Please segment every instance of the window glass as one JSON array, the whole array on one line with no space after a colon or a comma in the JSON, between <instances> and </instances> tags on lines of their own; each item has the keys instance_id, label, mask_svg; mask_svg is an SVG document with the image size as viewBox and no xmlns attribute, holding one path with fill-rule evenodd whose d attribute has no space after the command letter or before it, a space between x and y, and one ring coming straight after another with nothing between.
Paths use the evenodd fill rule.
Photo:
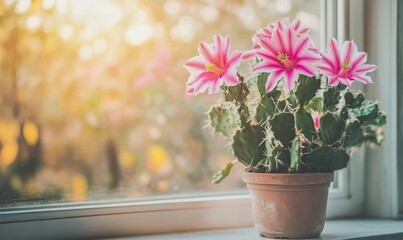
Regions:
<instances>
[{"instance_id":1,"label":"window glass","mask_svg":"<svg viewBox=\"0 0 403 240\"><path fill-rule=\"evenodd\" d=\"M216 101L218 96L201 95L194 97L185 96L185 84L188 74L182 66L187 59L197 54L198 41L211 42L214 34L228 35L232 37L231 49L246 50L251 47L251 38L257 29L282 18L301 19L303 24L311 28L311 35L319 47L320 9L320 0L273 0L199 1L159 0L147 1L119 0L68 0L0 0L0 207L5 207L112 199L143 199L148 197L231 191L242 189L244 185L241 181L242 164L238 164L231 175L219 185L211 185L211 175L233 158L229 149L226 145L226 141L217 134L213 137L210 129L206 128L206 113L210 105Z\"/></svg>"}]
</instances>

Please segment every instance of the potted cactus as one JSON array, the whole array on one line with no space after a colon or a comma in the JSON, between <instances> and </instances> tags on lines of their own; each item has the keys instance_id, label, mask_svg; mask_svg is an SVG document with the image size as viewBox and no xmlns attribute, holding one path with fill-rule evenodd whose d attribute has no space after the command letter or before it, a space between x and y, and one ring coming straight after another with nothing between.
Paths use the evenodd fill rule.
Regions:
<instances>
[{"instance_id":1,"label":"potted cactus","mask_svg":"<svg viewBox=\"0 0 403 240\"><path fill-rule=\"evenodd\" d=\"M365 99L364 94L351 88L352 82L357 81L365 84L373 82L366 74L376 69L375 65L366 64L366 53L358 52L356 44L352 41L346 41L340 47L335 39L329 39L327 51L322 52L315 48L309 34L309 30L301 25L300 21L281 20L257 31L252 40L252 49L244 52L238 51L230 52L230 38L216 35L212 44L200 43L198 50L200 55L189 59L184 66L191 73L187 83L187 94L193 95L207 91L211 94L222 93L221 97L216 105L212 106L208 114L211 127L229 139L236 160L230 162L213 176L213 183L219 183L229 174L233 165L238 162L245 165L243 179L250 191L256 228L262 236L274 238L311 238L319 236L324 226L328 189L333 179L333 172L346 167L349 163L351 154L364 143L379 145L383 139L382 127L386 122L386 115L379 110L376 102ZM250 67L250 74L239 74L238 69L241 63Z\"/></svg>"}]
</instances>

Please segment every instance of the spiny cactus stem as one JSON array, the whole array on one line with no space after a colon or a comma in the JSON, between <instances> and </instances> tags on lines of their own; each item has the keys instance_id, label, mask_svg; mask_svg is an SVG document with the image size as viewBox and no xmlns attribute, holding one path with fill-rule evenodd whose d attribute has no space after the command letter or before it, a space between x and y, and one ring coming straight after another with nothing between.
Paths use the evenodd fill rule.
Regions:
<instances>
[{"instance_id":1,"label":"spiny cactus stem","mask_svg":"<svg viewBox=\"0 0 403 240\"><path fill-rule=\"evenodd\" d=\"M276 111L281 112L285 111L286 108L287 110L288 105L288 101L287 103L284 108L285 109L280 109L278 106L280 101L284 101L282 100L277 101L279 102L275 102Z\"/></svg>"}]
</instances>

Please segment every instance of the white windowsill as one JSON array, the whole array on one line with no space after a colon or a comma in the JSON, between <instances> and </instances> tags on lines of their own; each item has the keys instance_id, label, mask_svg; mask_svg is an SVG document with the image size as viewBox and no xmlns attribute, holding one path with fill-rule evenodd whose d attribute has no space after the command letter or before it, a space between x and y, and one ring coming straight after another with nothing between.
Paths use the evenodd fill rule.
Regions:
<instances>
[{"instance_id":1,"label":"white windowsill","mask_svg":"<svg viewBox=\"0 0 403 240\"><path fill-rule=\"evenodd\" d=\"M328 220L326 223L325 228L320 237L315 239L327 239L331 240L354 239L403 239L403 221L386 220L357 219L353 220ZM170 234L166 234L143 236L116 238L112 238L109 240L128 240L132 239L153 240L170 240L175 239L198 240L211 240L215 239L220 240L261 240L268 239L259 236L255 229L251 228L239 228L235 229L215 230Z\"/></svg>"}]
</instances>

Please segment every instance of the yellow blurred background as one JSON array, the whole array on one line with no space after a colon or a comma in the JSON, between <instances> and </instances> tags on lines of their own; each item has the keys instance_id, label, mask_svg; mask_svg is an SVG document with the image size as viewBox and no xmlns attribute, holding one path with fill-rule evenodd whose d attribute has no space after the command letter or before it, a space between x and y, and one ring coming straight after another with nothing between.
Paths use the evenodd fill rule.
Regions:
<instances>
[{"instance_id":1,"label":"yellow blurred background","mask_svg":"<svg viewBox=\"0 0 403 240\"><path fill-rule=\"evenodd\" d=\"M187 59L197 54L198 41L211 42L214 34L228 35L232 37L232 49L247 50L251 45L251 38L257 29L265 26L270 22L287 17L301 19L304 25L310 27L312 36L318 45L320 21L319 14L319 0L227 0L221 1L133 0L0 0L0 207L125 198L143 199L147 197L229 191L241 189L240 174L233 174L219 185L212 185L210 176L233 158L224 140L217 135L213 138L206 127L206 111L218 96L185 96L185 83L189 74L182 67ZM238 166L234 171L242 172L242 166Z\"/></svg>"}]
</instances>

